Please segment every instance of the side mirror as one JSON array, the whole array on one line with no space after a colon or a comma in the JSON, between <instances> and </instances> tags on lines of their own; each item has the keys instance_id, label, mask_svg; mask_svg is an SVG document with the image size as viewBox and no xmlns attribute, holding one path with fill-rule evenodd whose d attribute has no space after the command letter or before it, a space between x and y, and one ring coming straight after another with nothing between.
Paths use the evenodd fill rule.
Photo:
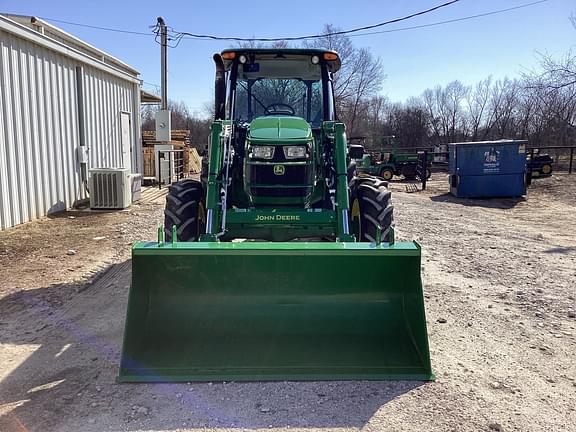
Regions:
<instances>
[{"instance_id":1,"label":"side mirror","mask_svg":"<svg viewBox=\"0 0 576 432\"><path fill-rule=\"evenodd\" d=\"M349 157L352 159L362 159L363 156L365 152L364 147L364 146L356 144L351 144L348 149Z\"/></svg>"}]
</instances>

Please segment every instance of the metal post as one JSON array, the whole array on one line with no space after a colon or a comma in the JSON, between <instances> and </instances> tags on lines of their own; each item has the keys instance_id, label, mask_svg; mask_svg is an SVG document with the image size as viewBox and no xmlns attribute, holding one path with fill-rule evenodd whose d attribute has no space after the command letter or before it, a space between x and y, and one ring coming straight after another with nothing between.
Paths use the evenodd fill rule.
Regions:
<instances>
[{"instance_id":1,"label":"metal post","mask_svg":"<svg viewBox=\"0 0 576 432\"><path fill-rule=\"evenodd\" d=\"M422 163L422 190L426 190L427 179L428 163L428 151L424 150L423 154L424 159Z\"/></svg>"},{"instance_id":2,"label":"metal post","mask_svg":"<svg viewBox=\"0 0 576 432\"><path fill-rule=\"evenodd\" d=\"M161 162L161 153L162 155L164 154L159 151L158 152L158 183L159 189L161 189L162 181Z\"/></svg>"},{"instance_id":3,"label":"metal post","mask_svg":"<svg viewBox=\"0 0 576 432\"><path fill-rule=\"evenodd\" d=\"M375 242L377 246L381 246L380 245L382 241L382 227L378 224L376 227L376 237Z\"/></svg>"},{"instance_id":4,"label":"metal post","mask_svg":"<svg viewBox=\"0 0 576 432\"><path fill-rule=\"evenodd\" d=\"M172 172L174 164L173 161L173 151L169 151L168 171L169 173L168 179L168 184L172 184Z\"/></svg>"},{"instance_id":5,"label":"metal post","mask_svg":"<svg viewBox=\"0 0 576 432\"><path fill-rule=\"evenodd\" d=\"M164 241L164 226L162 225L160 225L157 232L157 241L160 246L163 245Z\"/></svg>"},{"instance_id":6,"label":"metal post","mask_svg":"<svg viewBox=\"0 0 576 432\"><path fill-rule=\"evenodd\" d=\"M171 231L172 235L172 245L174 246L176 244L177 240L177 230L176 225L172 225Z\"/></svg>"},{"instance_id":7,"label":"metal post","mask_svg":"<svg viewBox=\"0 0 576 432\"><path fill-rule=\"evenodd\" d=\"M82 65L75 68L76 75L77 105L79 140L79 152L84 152L86 149L85 114L84 113L84 88L83 84L84 80L84 73ZM84 158L84 154L80 155L80 172L81 180L85 186L87 185L88 179L88 161Z\"/></svg>"}]
</instances>

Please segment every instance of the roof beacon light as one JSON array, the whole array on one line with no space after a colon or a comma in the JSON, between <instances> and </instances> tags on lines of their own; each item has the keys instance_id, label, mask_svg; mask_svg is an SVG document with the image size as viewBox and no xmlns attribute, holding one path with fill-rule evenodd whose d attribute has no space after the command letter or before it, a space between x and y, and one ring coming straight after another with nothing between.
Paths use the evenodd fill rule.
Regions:
<instances>
[{"instance_id":1,"label":"roof beacon light","mask_svg":"<svg viewBox=\"0 0 576 432\"><path fill-rule=\"evenodd\" d=\"M333 61L338 60L338 56L336 53L326 52L323 56L325 61Z\"/></svg>"},{"instance_id":2,"label":"roof beacon light","mask_svg":"<svg viewBox=\"0 0 576 432\"><path fill-rule=\"evenodd\" d=\"M235 52L225 52L222 54L222 58L225 60L233 60L235 58L236 54Z\"/></svg>"}]
</instances>

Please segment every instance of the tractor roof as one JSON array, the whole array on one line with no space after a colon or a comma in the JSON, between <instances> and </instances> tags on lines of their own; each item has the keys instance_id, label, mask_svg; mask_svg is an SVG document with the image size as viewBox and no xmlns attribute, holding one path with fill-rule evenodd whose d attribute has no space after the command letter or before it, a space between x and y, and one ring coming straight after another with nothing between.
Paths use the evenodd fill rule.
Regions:
<instances>
[{"instance_id":1,"label":"tractor roof","mask_svg":"<svg viewBox=\"0 0 576 432\"><path fill-rule=\"evenodd\" d=\"M327 64L330 71L332 72L336 72L340 69L341 63L340 57L335 51L323 49L293 48L232 48L221 51L221 53L226 70L230 69L233 59L243 54L250 56L254 56L257 61L260 56L269 58L273 55L279 59L300 56L308 56L310 57L317 56Z\"/></svg>"}]
</instances>

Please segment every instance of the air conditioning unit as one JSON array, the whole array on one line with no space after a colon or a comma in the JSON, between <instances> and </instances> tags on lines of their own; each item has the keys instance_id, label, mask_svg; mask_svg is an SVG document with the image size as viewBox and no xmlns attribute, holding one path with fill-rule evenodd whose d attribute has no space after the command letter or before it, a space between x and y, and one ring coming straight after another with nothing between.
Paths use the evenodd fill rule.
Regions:
<instances>
[{"instance_id":1,"label":"air conditioning unit","mask_svg":"<svg viewBox=\"0 0 576 432\"><path fill-rule=\"evenodd\" d=\"M129 168L96 168L89 170L90 174L89 180L90 206L91 209L123 209L128 207L131 203L131 198L132 194L131 187L131 173Z\"/></svg>"}]
</instances>

